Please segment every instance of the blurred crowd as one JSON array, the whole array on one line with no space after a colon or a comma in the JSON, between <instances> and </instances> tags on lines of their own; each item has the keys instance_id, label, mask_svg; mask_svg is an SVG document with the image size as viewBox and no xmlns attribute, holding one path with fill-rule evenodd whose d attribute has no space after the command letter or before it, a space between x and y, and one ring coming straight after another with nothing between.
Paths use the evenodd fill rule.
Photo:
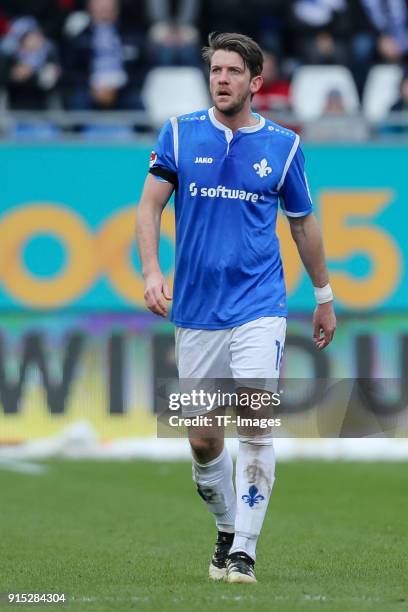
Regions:
<instances>
[{"instance_id":1,"label":"blurred crowd","mask_svg":"<svg viewBox=\"0 0 408 612\"><path fill-rule=\"evenodd\" d=\"M78 110L108 109L135 110L143 108L141 92L145 76L153 66L193 66L204 70L199 52L210 31L236 31L251 35L260 43L265 53L264 86L254 103L261 111L291 110L290 85L291 79L298 66L319 64L347 66L352 73L358 92L361 97L370 67L380 63L403 66L403 81L400 88L400 98L393 102L394 110L408 109L408 0L73 0L0 0L0 86L6 94L7 106L13 110L51 108L56 104L65 109ZM334 89L325 103L328 114L342 113L342 97Z\"/></svg>"}]
</instances>

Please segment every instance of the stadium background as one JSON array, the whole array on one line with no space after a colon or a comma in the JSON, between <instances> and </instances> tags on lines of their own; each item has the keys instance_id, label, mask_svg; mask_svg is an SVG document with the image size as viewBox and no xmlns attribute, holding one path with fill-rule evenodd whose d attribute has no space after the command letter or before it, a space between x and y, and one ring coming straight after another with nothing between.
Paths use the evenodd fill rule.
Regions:
<instances>
[{"instance_id":1,"label":"stadium background","mask_svg":"<svg viewBox=\"0 0 408 612\"><path fill-rule=\"evenodd\" d=\"M155 435L154 400L154 379L176 376L172 354L172 324L146 312L143 305L143 284L134 243L135 212L146 172L150 148L137 143L88 145L80 143L22 144L3 143L0 155L4 176L2 187L0 304L2 311L1 391L3 408L1 418L2 442L18 442L56 434L67 425L86 420L103 440ZM290 310L289 342L283 365L285 378L372 378L400 379L407 368L407 290L404 203L408 195L404 167L405 147L387 144L369 143L357 146L305 145L314 205L323 227L330 270L338 306L339 326L335 343L320 356L313 349L310 320L314 305L312 289L291 240L285 219L281 217L279 228L286 268ZM174 240L172 207L165 209L160 253L163 270L171 282L173 270ZM403 411L406 391L402 387L391 411Z\"/></svg>"},{"instance_id":2,"label":"stadium background","mask_svg":"<svg viewBox=\"0 0 408 612\"><path fill-rule=\"evenodd\" d=\"M74 0L1 0L0 5L0 331L0 520L3 526L0 593L11 590L66 590L81 609L195 609L216 607L253 609L275 603L283 611L324 606L331 610L395 610L406 606L406 549L408 312L407 243L407 97L398 89L406 71L407 3L402 0L392 18L373 0L350 0L185 2L190 21L157 20L148 5L160 12L184 3L123 1L120 23L137 35L126 42L141 47L141 62L128 73L140 96L134 106L74 104L70 96L76 83L67 52L90 23L86 3ZM243 31L254 35L280 68L257 103L262 113L301 133L315 211L322 224L339 325L333 344L321 354L313 350L311 320L314 303L312 289L293 246L285 218L279 217L279 231L288 287L290 316L282 375L300 380L373 378L387 381L347 424L336 416L329 434L320 428L312 403L295 404L285 439L277 439L278 481L259 551L260 591L232 596L225 585L218 589L219 599L203 581L213 532L211 521L193 494L189 466L187 440L156 439L155 381L175 377L172 324L148 313L143 306L143 285L134 240L136 211L152 147L162 118L195 108L198 99L205 100L205 71L196 60L198 49L212 29ZM9 35L15 19L34 15L58 53L53 57L62 70L51 87L11 92ZM164 271L171 284L174 252L174 224L171 205L164 211L159 254ZM162 21L178 41L174 49L161 45ZM164 67L159 80L147 89L148 77ZM188 547L193 532L197 552ZM343 460L325 464L321 459Z\"/></svg>"}]
</instances>

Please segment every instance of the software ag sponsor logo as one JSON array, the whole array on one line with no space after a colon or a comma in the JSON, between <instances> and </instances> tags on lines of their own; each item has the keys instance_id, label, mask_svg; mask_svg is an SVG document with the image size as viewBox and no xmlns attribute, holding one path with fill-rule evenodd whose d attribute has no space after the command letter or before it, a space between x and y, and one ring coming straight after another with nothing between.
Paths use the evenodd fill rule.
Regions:
<instances>
[{"instance_id":1,"label":"software ag sponsor logo","mask_svg":"<svg viewBox=\"0 0 408 612\"><path fill-rule=\"evenodd\" d=\"M193 197L199 196L205 198L217 198L248 201L255 203L263 197L258 194L239 189L229 188L223 185L219 185L215 187L197 187L196 182L191 182L189 186L190 195Z\"/></svg>"}]
</instances>

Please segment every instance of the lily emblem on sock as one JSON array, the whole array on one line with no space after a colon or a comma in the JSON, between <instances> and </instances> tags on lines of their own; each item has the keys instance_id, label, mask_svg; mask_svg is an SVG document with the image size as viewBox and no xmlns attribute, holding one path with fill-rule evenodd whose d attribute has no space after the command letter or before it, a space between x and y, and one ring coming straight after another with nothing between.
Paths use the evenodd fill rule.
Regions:
<instances>
[{"instance_id":1,"label":"lily emblem on sock","mask_svg":"<svg viewBox=\"0 0 408 612\"><path fill-rule=\"evenodd\" d=\"M252 507L265 499L263 495L259 494L258 493L258 488L254 485L253 485L249 487L249 489L248 494L243 495L241 499L246 503L248 503L250 508L251 507Z\"/></svg>"}]
</instances>

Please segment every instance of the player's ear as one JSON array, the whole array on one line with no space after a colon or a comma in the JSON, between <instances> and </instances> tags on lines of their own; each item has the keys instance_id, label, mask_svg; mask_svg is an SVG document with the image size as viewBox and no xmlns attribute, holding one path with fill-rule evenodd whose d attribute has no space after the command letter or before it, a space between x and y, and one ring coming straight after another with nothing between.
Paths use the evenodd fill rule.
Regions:
<instances>
[{"instance_id":1,"label":"player's ear","mask_svg":"<svg viewBox=\"0 0 408 612\"><path fill-rule=\"evenodd\" d=\"M250 84L250 90L253 95L257 93L261 88L263 83L263 79L262 75L258 75L258 76L253 77Z\"/></svg>"}]
</instances>

